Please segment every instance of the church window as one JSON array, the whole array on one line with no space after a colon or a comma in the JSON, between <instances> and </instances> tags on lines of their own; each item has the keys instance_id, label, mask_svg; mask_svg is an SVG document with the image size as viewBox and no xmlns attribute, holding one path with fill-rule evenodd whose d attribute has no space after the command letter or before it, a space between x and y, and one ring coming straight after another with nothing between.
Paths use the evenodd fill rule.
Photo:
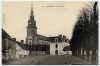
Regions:
<instances>
[{"instance_id":1,"label":"church window","mask_svg":"<svg viewBox=\"0 0 100 66\"><path fill-rule=\"evenodd\" d=\"M30 35L30 31L28 31L28 37Z\"/></svg>"},{"instance_id":2,"label":"church window","mask_svg":"<svg viewBox=\"0 0 100 66\"><path fill-rule=\"evenodd\" d=\"M31 36L31 32L30 30L30 34Z\"/></svg>"}]
</instances>

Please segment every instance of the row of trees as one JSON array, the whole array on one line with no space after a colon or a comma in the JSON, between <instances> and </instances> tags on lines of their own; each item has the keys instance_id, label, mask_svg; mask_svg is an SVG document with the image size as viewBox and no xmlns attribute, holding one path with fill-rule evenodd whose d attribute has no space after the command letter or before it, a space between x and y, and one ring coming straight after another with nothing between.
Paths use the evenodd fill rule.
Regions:
<instances>
[{"instance_id":1,"label":"row of trees","mask_svg":"<svg viewBox=\"0 0 100 66\"><path fill-rule=\"evenodd\" d=\"M93 5L82 9L82 11L80 11L80 13L78 17L77 21L74 27L73 34L73 35L70 42L71 46L70 44L70 48L72 51L72 55L75 56L82 58L84 61L84 57L87 56L87 60L88 62L91 56L91 62L93 63L91 64L96 64L96 59L98 51L98 10L97 5L98 7L97 2L91 4ZM90 56L90 52L92 52L92 53ZM86 56L85 54L86 51Z\"/></svg>"}]
</instances>

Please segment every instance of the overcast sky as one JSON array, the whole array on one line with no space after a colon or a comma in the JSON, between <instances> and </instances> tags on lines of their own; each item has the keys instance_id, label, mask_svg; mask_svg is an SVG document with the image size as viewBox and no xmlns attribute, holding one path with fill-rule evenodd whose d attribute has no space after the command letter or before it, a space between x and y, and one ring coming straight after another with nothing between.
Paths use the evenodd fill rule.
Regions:
<instances>
[{"instance_id":1,"label":"overcast sky","mask_svg":"<svg viewBox=\"0 0 100 66\"><path fill-rule=\"evenodd\" d=\"M32 3L33 4L33 8L34 14L35 19L37 28L37 33L45 36L56 36L61 35L59 34L65 35L70 38L71 38L74 25L77 19L77 17L79 13L79 11L89 2L27 2L23 1L25 2L3 2L3 14L5 14L5 18L3 20L2 26L5 31L13 38L16 38L18 41L23 40L27 39L26 38L27 32L26 26L28 25L28 21L30 17L31 7Z\"/></svg>"}]
</instances>

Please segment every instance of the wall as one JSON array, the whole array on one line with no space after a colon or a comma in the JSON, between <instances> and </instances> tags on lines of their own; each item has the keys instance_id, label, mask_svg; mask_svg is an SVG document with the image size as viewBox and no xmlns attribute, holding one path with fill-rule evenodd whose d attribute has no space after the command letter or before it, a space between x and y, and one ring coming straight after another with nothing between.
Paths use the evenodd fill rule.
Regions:
<instances>
[{"instance_id":1,"label":"wall","mask_svg":"<svg viewBox=\"0 0 100 66\"><path fill-rule=\"evenodd\" d=\"M22 47L20 47L16 42L16 57L17 59L20 58L24 57L25 53L26 50L23 50Z\"/></svg>"},{"instance_id":2,"label":"wall","mask_svg":"<svg viewBox=\"0 0 100 66\"><path fill-rule=\"evenodd\" d=\"M64 47L70 45L68 43L62 42L58 43L52 42L50 44L50 55L55 55L55 50L58 50L58 55L66 54L67 53L63 51L63 49ZM56 45L57 43L58 47L56 49Z\"/></svg>"},{"instance_id":3,"label":"wall","mask_svg":"<svg viewBox=\"0 0 100 66\"><path fill-rule=\"evenodd\" d=\"M38 39L38 44L43 44L47 45L51 43L50 42Z\"/></svg>"},{"instance_id":4,"label":"wall","mask_svg":"<svg viewBox=\"0 0 100 66\"><path fill-rule=\"evenodd\" d=\"M50 55L55 55L55 43L50 43Z\"/></svg>"},{"instance_id":5,"label":"wall","mask_svg":"<svg viewBox=\"0 0 100 66\"><path fill-rule=\"evenodd\" d=\"M16 47L15 42L10 39L4 38L2 40L2 51L3 57L2 55L3 59L9 60L10 59L15 59L16 52L15 47Z\"/></svg>"}]
</instances>

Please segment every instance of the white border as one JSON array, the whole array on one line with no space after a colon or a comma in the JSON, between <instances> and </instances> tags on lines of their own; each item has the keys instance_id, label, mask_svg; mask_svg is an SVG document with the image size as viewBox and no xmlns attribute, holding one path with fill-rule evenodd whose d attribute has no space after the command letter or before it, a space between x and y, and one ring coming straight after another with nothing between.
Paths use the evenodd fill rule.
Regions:
<instances>
[{"instance_id":1,"label":"white border","mask_svg":"<svg viewBox=\"0 0 100 66\"><path fill-rule=\"evenodd\" d=\"M4 1L100 1L98 0L1 0Z\"/></svg>"},{"instance_id":2,"label":"white border","mask_svg":"<svg viewBox=\"0 0 100 66\"><path fill-rule=\"evenodd\" d=\"M3 0L1 1L1 0L0 0L0 21L1 23L0 23L0 28L2 27L2 1L53 1L53 2L57 2L57 1L98 1L99 2L100 0ZM2 42L1 42L1 38L3 37L1 35L3 34L1 33L1 29L0 29L0 48L2 48ZM0 58L1 60L0 60L0 65L2 65L2 58L1 58L2 55L1 54L3 54L1 53L2 50L0 52L1 53L0 55ZM100 16L100 10L99 10L99 16ZM52 66L57 66L57 65L52 65ZM23 65L23 66L27 66L27 65ZM100 45L99 45L100 43L98 44L99 46L100 47ZM99 7L100 7L100 4L99 4ZM99 29L100 29L100 26L99 26ZM9 65L6 65L6 66L9 66ZM18 66L21 66L21 65L18 65ZM32 65L32 66L35 66L35 65ZM83 66L86 66L86 65L83 65ZM98 61L100 63L100 61ZM96 66L95 64L94 66ZM100 51L99 51L100 54ZM17 65L14 65L17 66ZM60 65L63 66L63 65ZM77 65L74 65L77 66ZM100 17L99 18L100 19ZM99 40L100 41L100 39ZM99 49L100 50L100 48ZM100 59L100 57L99 58ZM10 66L12 66L10 65ZM43 66L45 66L43 65ZM48 66L46 65L46 66ZM99 37L100 37L100 36ZM5 66L5 65L4 65ZM40 66L40 65L39 65ZM42 66L42 65L41 65ZM90 65L91 66L91 65Z\"/></svg>"}]
</instances>

